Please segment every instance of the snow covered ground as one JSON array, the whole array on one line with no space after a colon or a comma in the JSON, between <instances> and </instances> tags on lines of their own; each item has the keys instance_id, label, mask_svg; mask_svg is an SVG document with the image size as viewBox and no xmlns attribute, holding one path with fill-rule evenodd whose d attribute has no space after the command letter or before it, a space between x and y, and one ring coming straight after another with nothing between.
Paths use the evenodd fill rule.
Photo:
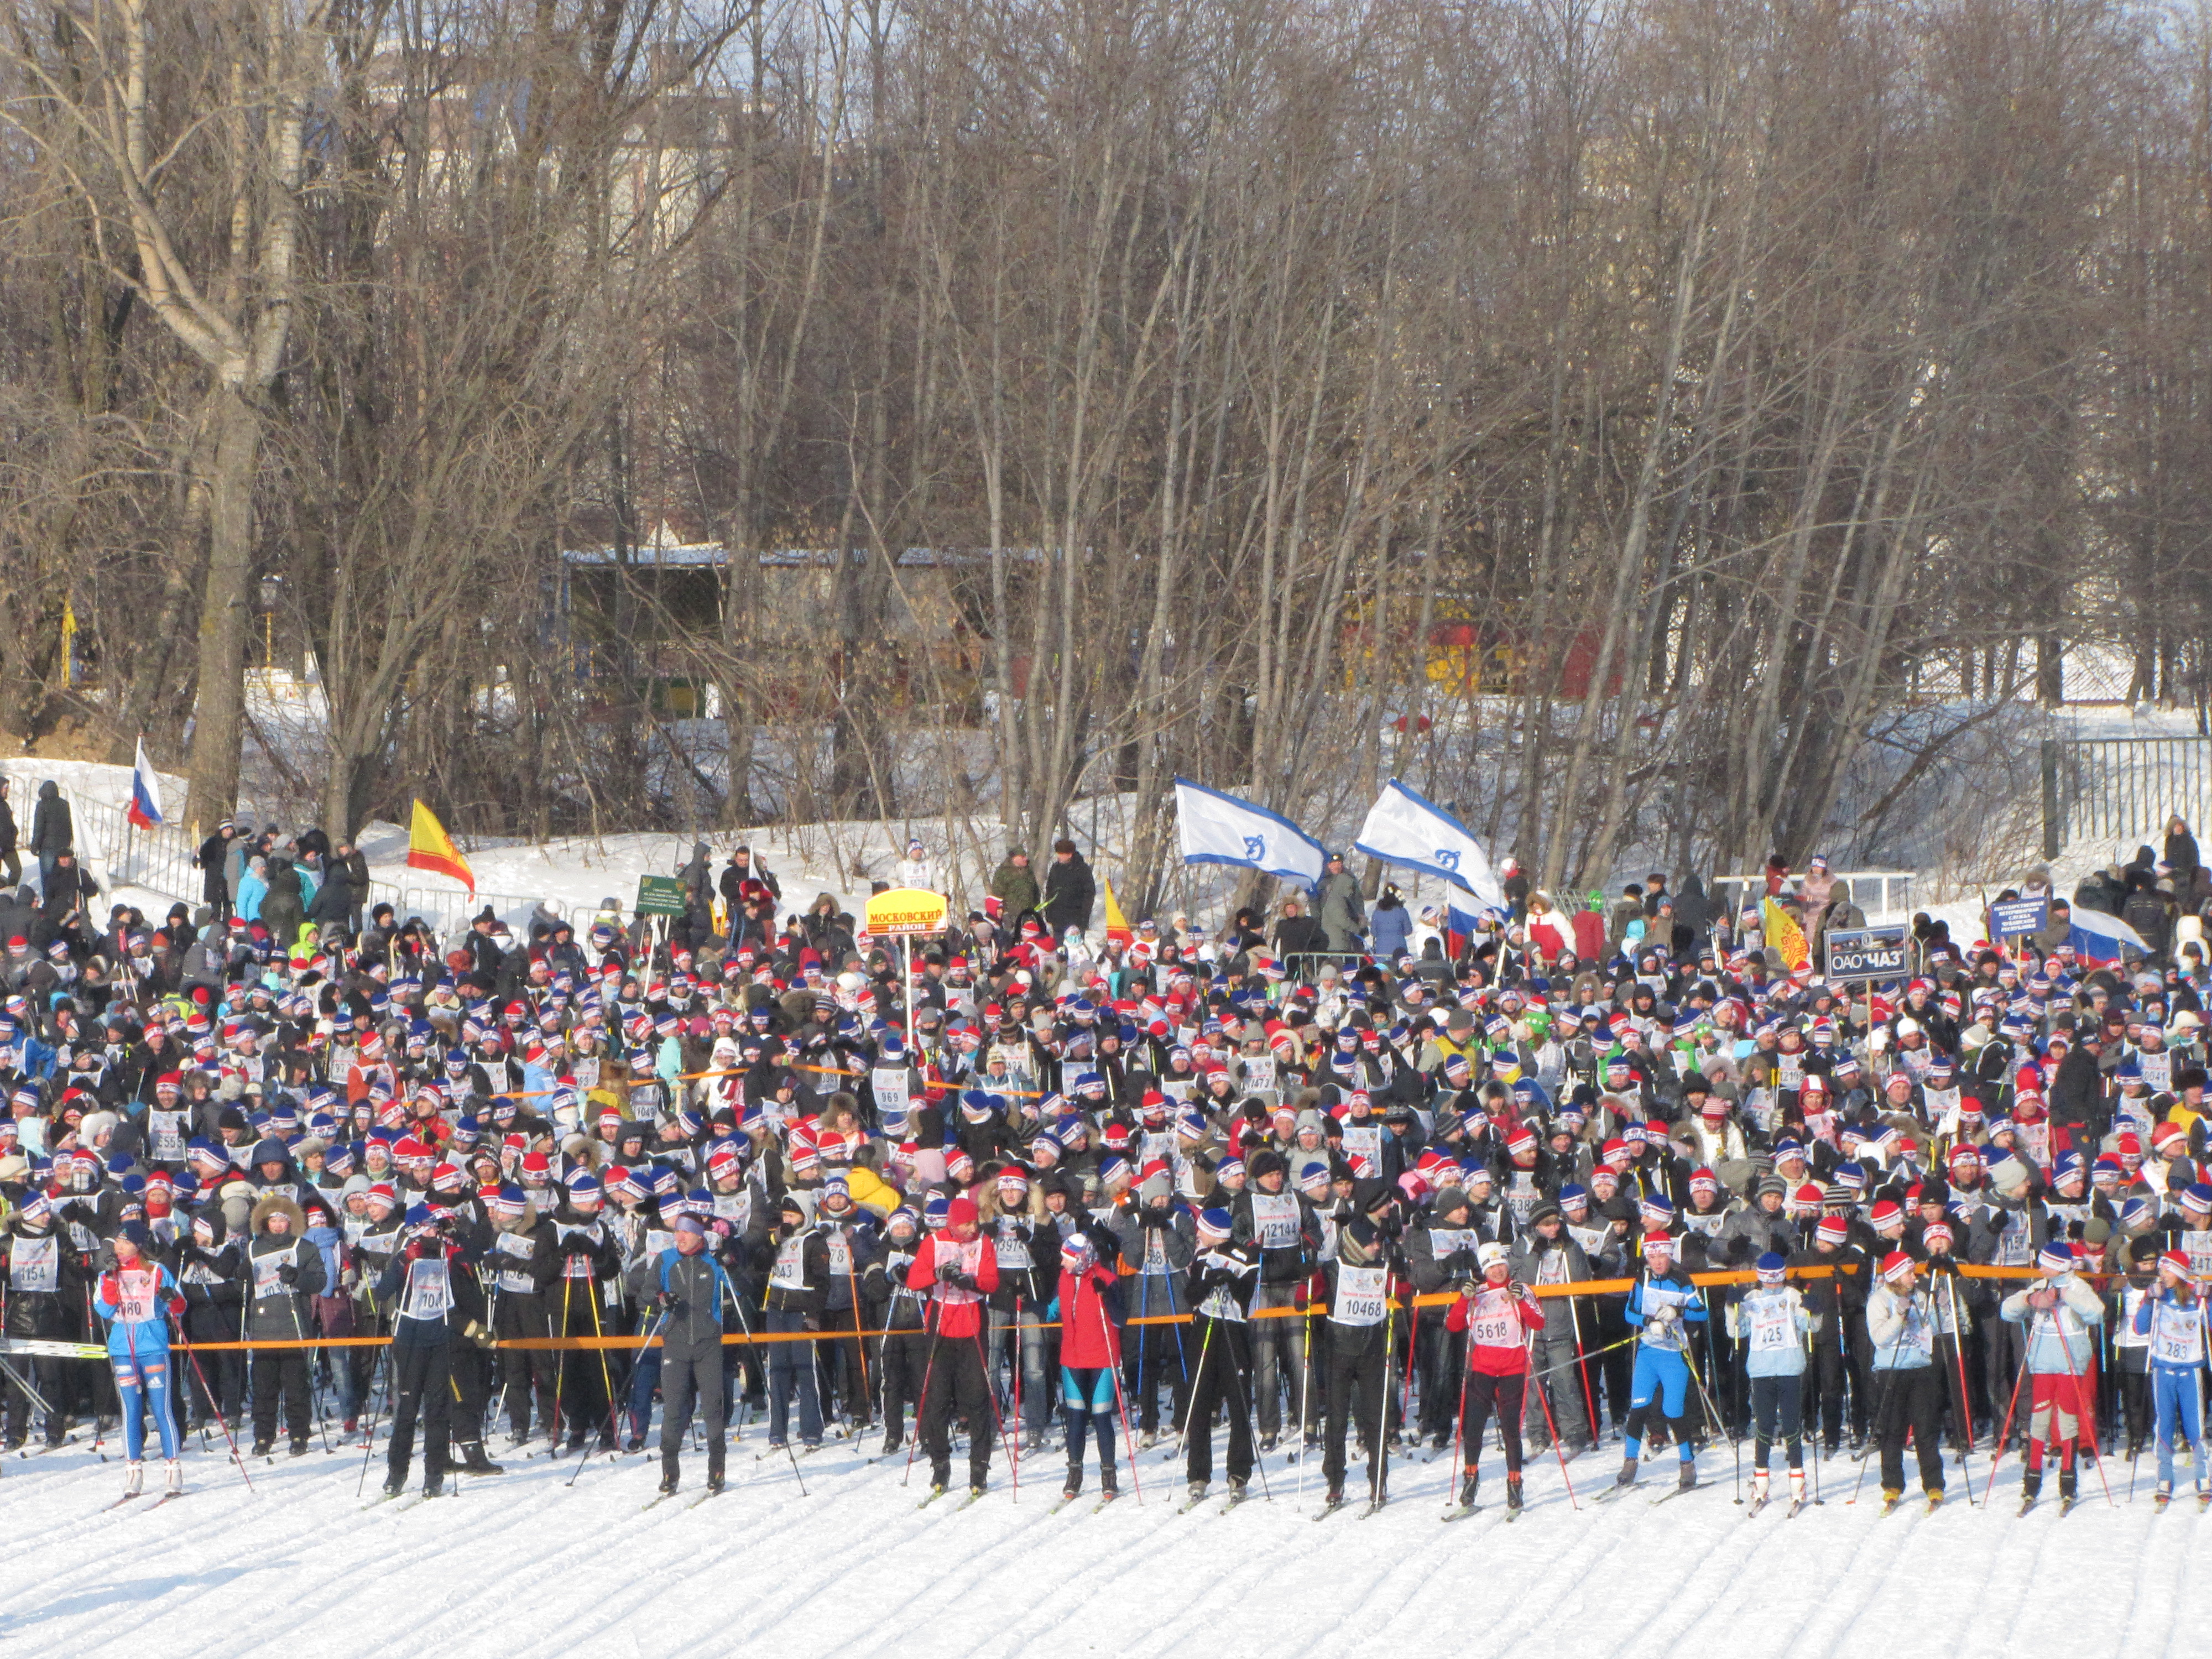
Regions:
<instances>
[{"instance_id":1,"label":"snow covered ground","mask_svg":"<svg viewBox=\"0 0 2212 1659\"><path fill-rule=\"evenodd\" d=\"M218 1455L189 1457L190 1498L149 1513L147 1498L105 1514L122 1473L80 1447L6 1464L0 1483L0 1533L15 1540L0 1637L10 1647L76 1656L133 1653L182 1642L196 1656L366 1651L480 1655L893 1654L909 1659L991 1659L1020 1654L1276 1659L1287 1655L1710 1656L2175 1654L2197 1644L2212 1589L2194 1556L2212 1530L2191 1502L2155 1516L2145 1475L2135 1501L2107 1509L2090 1476L2087 1501L2062 1522L2051 1502L2016 1519L2016 1465L2006 1466L1993 1512L1968 1509L1959 1479L1939 1514L1846 1505L1854 1464L1825 1469L1826 1506L1751 1518L1731 1503L1728 1452L1706 1453L1707 1489L1653 1509L1642 1494L1592 1507L1613 1465L1593 1454L1570 1464L1583 1509L1571 1511L1555 1461L1532 1467L1526 1515L1508 1526L1493 1455L1478 1515L1440 1527L1449 1459L1397 1469L1389 1508L1371 1520L1348 1510L1312 1525L1316 1490L1271 1456L1273 1501L1177 1516L1181 1464L1144 1458L1145 1503L1127 1496L1100 1515L1082 1502L1049 1517L1058 1454L1026 1467L1018 1504L997 1463L991 1495L969 1510L917 1510L896 1462L869 1468L842 1444L804 1462L805 1498L784 1459L756 1462L757 1425L731 1451L732 1490L697 1508L640 1508L653 1493L658 1460L596 1461L565 1491L573 1466L530 1459L434 1504L364 1511L354 1494L359 1453L255 1466L252 1494ZM686 1492L698 1491L704 1460L686 1455Z\"/></svg>"}]
</instances>

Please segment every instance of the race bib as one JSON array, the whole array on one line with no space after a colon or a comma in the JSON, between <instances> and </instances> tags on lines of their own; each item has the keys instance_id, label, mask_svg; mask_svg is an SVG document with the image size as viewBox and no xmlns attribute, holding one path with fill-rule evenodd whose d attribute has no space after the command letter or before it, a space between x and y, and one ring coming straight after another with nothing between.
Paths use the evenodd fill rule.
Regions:
<instances>
[{"instance_id":1,"label":"race bib","mask_svg":"<svg viewBox=\"0 0 2212 1659\"><path fill-rule=\"evenodd\" d=\"M2183 1231L2179 1237L2179 1247L2190 1260L2191 1274L2201 1283L2212 1277L2212 1231Z\"/></svg>"},{"instance_id":2,"label":"race bib","mask_svg":"<svg viewBox=\"0 0 2212 1659\"><path fill-rule=\"evenodd\" d=\"M1243 1062L1243 1085L1248 1092L1257 1092L1274 1088L1276 1080L1276 1061L1273 1055L1249 1056Z\"/></svg>"},{"instance_id":3,"label":"race bib","mask_svg":"<svg viewBox=\"0 0 2212 1659\"><path fill-rule=\"evenodd\" d=\"M1438 1262L1462 1250L1474 1252L1481 1242L1479 1233L1472 1229L1431 1229L1429 1233L1431 1257Z\"/></svg>"},{"instance_id":4,"label":"race bib","mask_svg":"<svg viewBox=\"0 0 2212 1659\"><path fill-rule=\"evenodd\" d=\"M805 1291L803 1258L805 1239L805 1234L795 1234L782 1241L779 1246L769 1282L773 1287L794 1291Z\"/></svg>"},{"instance_id":5,"label":"race bib","mask_svg":"<svg viewBox=\"0 0 2212 1659\"><path fill-rule=\"evenodd\" d=\"M1251 1199L1252 1215L1259 1243L1264 1249L1276 1250L1293 1248L1297 1243L1299 1215L1297 1199L1287 1194L1273 1195L1255 1191Z\"/></svg>"},{"instance_id":6,"label":"race bib","mask_svg":"<svg viewBox=\"0 0 2212 1659\"><path fill-rule=\"evenodd\" d=\"M500 1233L495 1247L500 1261L496 1273L497 1287L504 1293L529 1294L533 1290L533 1279L525 1267L535 1255L535 1241L524 1234Z\"/></svg>"},{"instance_id":7,"label":"race bib","mask_svg":"<svg viewBox=\"0 0 2212 1659\"><path fill-rule=\"evenodd\" d=\"M2155 1309L2153 1316L2152 1356L2154 1364L2193 1368L2202 1364L2204 1358L2203 1323L2199 1309L2175 1309L2161 1302Z\"/></svg>"},{"instance_id":8,"label":"race bib","mask_svg":"<svg viewBox=\"0 0 2212 1659\"><path fill-rule=\"evenodd\" d=\"M155 1316L155 1310L160 1282L158 1271L141 1267L118 1271L117 1322L141 1323L151 1322Z\"/></svg>"},{"instance_id":9,"label":"race bib","mask_svg":"<svg viewBox=\"0 0 2212 1659\"><path fill-rule=\"evenodd\" d=\"M1340 1266L1336 1297L1329 1316L1333 1322L1352 1327L1369 1327L1382 1322L1386 1314L1387 1268Z\"/></svg>"},{"instance_id":10,"label":"race bib","mask_svg":"<svg viewBox=\"0 0 2212 1659\"><path fill-rule=\"evenodd\" d=\"M836 1279L850 1279L854 1271L854 1261L850 1239L842 1230L832 1228L825 1233L829 1263L832 1277Z\"/></svg>"},{"instance_id":11,"label":"race bib","mask_svg":"<svg viewBox=\"0 0 2212 1659\"><path fill-rule=\"evenodd\" d=\"M283 1294L287 1288L278 1276L281 1267L293 1263L296 1258L296 1245L280 1251L270 1252L252 1257L254 1293L256 1301Z\"/></svg>"},{"instance_id":12,"label":"race bib","mask_svg":"<svg viewBox=\"0 0 2212 1659\"><path fill-rule=\"evenodd\" d=\"M1607 1245L1610 1229L1578 1226L1569 1224L1565 1229L1567 1235L1583 1249L1587 1256L1595 1261Z\"/></svg>"},{"instance_id":13,"label":"race bib","mask_svg":"<svg viewBox=\"0 0 2212 1659\"><path fill-rule=\"evenodd\" d=\"M427 1258L410 1262L400 1304L401 1316L422 1321L443 1318L453 1308L453 1301L448 1264L445 1260Z\"/></svg>"},{"instance_id":14,"label":"race bib","mask_svg":"<svg viewBox=\"0 0 2212 1659\"><path fill-rule=\"evenodd\" d=\"M2162 1050L2156 1053L2138 1053L2136 1058L2143 1080L2153 1093L2171 1091L2173 1057L2170 1052Z\"/></svg>"},{"instance_id":15,"label":"race bib","mask_svg":"<svg viewBox=\"0 0 2212 1659\"><path fill-rule=\"evenodd\" d=\"M42 1237L19 1235L12 1243L10 1255L10 1287L21 1291L53 1293L58 1288L59 1238L51 1234Z\"/></svg>"},{"instance_id":16,"label":"race bib","mask_svg":"<svg viewBox=\"0 0 2212 1659\"><path fill-rule=\"evenodd\" d=\"M911 1072L906 1066L878 1066L870 1072L871 1091L878 1112L888 1121L902 1121L911 1105Z\"/></svg>"},{"instance_id":17,"label":"race bib","mask_svg":"<svg viewBox=\"0 0 2212 1659\"><path fill-rule=\"evenodd\" d=\"M1509 1291L1485 1288L1471 1300L1468 1329L1470 1342L1478 1346L1494 1348L1516 1348L1521 1346L1522 1331L1515 1304Z\"/></svg>"},{"instance_id":18,"label":"race bib","mask_svg":"<svg viewBox=\"0 0 2212 1659\"><path fill-rule=\"evenodd\" d=\"M729 1223L734 1231L743 1232L750 1226L752 1202L750 1189L742 1186L737 1192L714 1194L712 1201L714 1216Z\"/></svg>"},{"instance_id":19,"label":"race bib","mask_svg":"<svg viewBox=\"0 0 2212 1659\"><path fill-rule=\"evenodd\" d=\"M1017 1232L1013 1224L1003 1220L994 1241L995 1259L1002 1273L1027 1271L1032 1264L1029 1245Z\"/></svg>"},{"instance_id":20,"label":"race bib","mask_svg":"<svg viewBox=\"0 0 2212 1659\"><path fill-rule=\"evenodd\" d=\"M1543 1198L1532 1172L1516 1170L1510 1174L1504 1197L1507 1206L1517 1223L1525 1227L1536 1206Z\"/></svg>"},{"instance_id":21,"label":"race bib","mask_svg":"<svg viewBox=\"0 0 2212 1659\"><path fill-rule=\"evenodd\" d=\"M1800 1087L1804 1074L1802 1059L1799 1055L1778 1054L1776 1060L1777 1087L1784 1091L1793 1091Z\"/></svg>"},{"instance_id":22,"label":"race bib","mask_svg":"<svg viewBox=\"0 0 2212 1659\"><path fill-rule=\"evenodd\" d=\"M185 1157L187 1113L156 1110L149 1113L149 1141L152 1156L155 1162L180 1162Z\"/></svg>"},{"instance_id":23,"label":"race bib","mask_svg":"<svg viewBox=\"0 0 2212 1659\"><path fill-rule=\"evenodd\" d=\"M1784 1352L1796 1347L1799 1340L1794 1316L1795 1298L1786 1294L1747 1297L1742 1305L1747 1344L1753 1351L1762 1352Z\"/></svg>"}]
</instances>

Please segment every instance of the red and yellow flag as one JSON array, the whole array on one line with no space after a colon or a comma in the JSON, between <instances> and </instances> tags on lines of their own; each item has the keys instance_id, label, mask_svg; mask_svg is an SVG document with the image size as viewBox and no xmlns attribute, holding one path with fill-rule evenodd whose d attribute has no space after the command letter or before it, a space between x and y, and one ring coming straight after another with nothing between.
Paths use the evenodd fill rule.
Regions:
<instances>
[{"instance_id":1,"label":"red and yellow flag","mask_svg":"<svg viewBox=\"0 0 2212 1659\"><path fill-rule=\"evenodd\" d=\"M1763 901L1762 912L1765 941L1779 953L1789 969L1793 972L1807 968L1810 961L1808 944L1797 920L1770 897Z\"/></svg>"},{"instance_id":2,"label":"red and yellow flag","mask_svg":"<svg viewBox=\"0 0 2212 1659\"><path fill-rule=\"evenodd\" d=\"M472 871L439 820L419 798L413 802L406 866L446 874L463 883L473 896L476 890Z\"/></svg>"},{"instance_id":3,"label":"red and yellow flag","mask_svg":"<svg viewBox=\"0 0 2212 1659\"><path fill-rule=\"evenodd\" d=\"M1109 879L1102 875L1101 886L1103 900L1107 941L1127 946L1133 943L1133 933L1115 897Z\"/></svg>"}]
</instances>

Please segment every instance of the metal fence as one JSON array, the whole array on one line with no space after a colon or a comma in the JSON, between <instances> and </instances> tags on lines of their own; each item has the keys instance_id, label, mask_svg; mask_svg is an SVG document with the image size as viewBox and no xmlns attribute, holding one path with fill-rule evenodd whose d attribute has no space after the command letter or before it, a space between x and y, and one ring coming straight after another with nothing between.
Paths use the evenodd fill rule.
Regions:
<instances>
[{"instance_id":1,"label":"metal fence","mask_svg":"<svg viewBox=\"0 0 2212 1659\"><path fill-rule=\"evenodd\" d=\"M2044 856L2054 859L2069 841L2103 842L2128 856L2138 843L2160 847L2166 821L2177 813L2200 832L2212 816L2212 737L2176 737L2087 739L2053 738L2042 743Z\"/></svg>"},{"instance_id":2,"label":"metal fence","mask_svg":"<svg viewBox=\"0 0 2212 1659\"><path fill-rule=\"evenodd\" d=\"M368 908L386 902L392 904L400 922L416 916L430 925L442 939L466 931L471 919L489 906L496 916L520 933L543 897L482 891L471 893L398 884L372 878Z\"/></svg>"},{"instance_id":3,"label":"metal fence","mask_svg":"<svg viewBox=\"0 0 2212 1659\"><path fill-rule=\"evenodd\" d=\"M70 803L79 859L111 888L120 885L137 886L186 903L198 903L203 890L202 878L194 863L198 848L184 830L167 824L142 829L130 823L124 809L83 799L65 787L62 792Z\"/></svg>"}]
</instances>

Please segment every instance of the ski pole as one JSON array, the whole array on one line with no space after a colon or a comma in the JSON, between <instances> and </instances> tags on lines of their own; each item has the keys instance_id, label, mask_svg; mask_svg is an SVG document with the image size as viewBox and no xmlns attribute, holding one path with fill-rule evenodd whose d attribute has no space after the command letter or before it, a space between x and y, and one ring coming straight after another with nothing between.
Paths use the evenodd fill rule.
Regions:
<instances>
[{"instance_id":1,"label":"ski pole","mask_svg":"<svg viewBox=\"0 0 2212 1659\"><path fill-rule=\"evenodd\" d=\"M1579 1371L1586 1409L1586 1425L1591 1448L1601 1446L1603 1437L1599 1421L1597 1405L1591 1386L1579 1320L1579 1297L1570 1295L1567 1299L1573 1328L1576 1363Z\"/></svg>"},{"instance_id":2,"label":"ski pole","mask_svg":"<svg viewBox=\"0 0 2212 1659\"><path fill-rule=\"evenodd\" d=\"M1460 1477L1463 1466L1462 1462L1464 1437L1466 1398L1472 1359L1471 1341L1462 1353L1462 1377L1457 1394L1457 1403L1454 1422L1453 1473L1455 1481ZM1455 1506L1456 1486L1451 1481L1447 1481L1447 1510Z\"/></svg>"},{"instance_id":3,"label":"ski pole","mask_svg":"<svg viewBox=\"0 0 2212 1659\"><path fill-rule=\"evenodd\" d=\"M361 1495L365 1487L366 1473L373 1455L374 1430L383 1401L375 1397L374 1386L377 1367L373 1364L371 1374L371 1418L364 1436L364 1457L360 1475L357 1480L356 1498ZM386 1397L389 1397L391 1391L389 1373L391 1352L388 1343L380 1358L386 1376Z\"/></svg>"},{"instance_id":4,"label":"ski pole","mask_svg":"<svg viewBox=\"0 0 2212 1659\"><path fill-rule=\"evenodd\" d=\"M560 1453L565 1413L563 1395L566 1353L564 1347L556 1357L552 1429L548 1450L550 1455L557 1456ZM565 1340L569 1334L568 1328L571 1291L574 1281L568 1274L564 1261L562 1282L562 1316L559 1335Z\"/></svg>"},{"instance_id":5,"label":"ski pole","mask_svg":"<svg viewBox=\"0 0 2212 1659\"><path fill-rule=\"evenodd\" d=\"M2036 1322L2031 1321L2022 1344L2023 1352L2002 1426L1992 1455L1990 1478L1984 1491L1984 1505L1985 1509L1993 1497L1995 1480L2008 1436L2021 1387L2027 1370L2029 1350Z\"/></svg>"},{"instance_id":6,"label":"ski pole","mask_svg":"<svg viewBox=\"0 0 2212 1659\"><path fill-rule=\"evenodd\" d=\"M307 1358L315 1403L314 1413L325 1445L326 1455L331 1455L326 1418L319 1408L320 1386L314 1375L314 1368L322 1351L319 1345ZM297 1305L299 1293L288 1288L283 1294L295 1326L295 1338L304 1342L305 1338Z\"/></svg>"},{"instance_id":7,"label":"ski pole","mask_svg":"<svg viewBox=\"0 0 2212 1659\"><path fill-rule=\"evenodd\" d=\"M205 1376L191 1344L183 1341L180 1328L178 1332L179 1343L184 1349L228 1446L232 1460L236 1465L249 1491L253 1490L245 1460L239 1451L235 1438L212 1391L209 1389Z\"/></svg>"},{"instance_id":8,"label":"ski pole","mask_svg":"<svg viewBox=\"0 0 2212 1659\"><path fill-rule=\"evenodd\" d=\"M1250 1386L1247 1374L1237 1368L1232 1346L1231 1352L1231 1372L1235 1389L1231 1401L1238 1409L1242 1416L1249 1444L1253 1448L1253 1464L1260 1477L1266 1501L1273 1501L1265 1472L1264 1459L1257 1455L1256 1434L1249 1396Z\"/></svg>"},{"instance_id":9,"label":"ski pole","mask_svg":"<svg viewBox=\"0 0 2212 1659\"><path fill-rule=\"evenodd\" d=\"M987 1405L992 1417L994 1427L1006 1451L1012 1474L1013 1502L1018 1503L1018 1460L1008 1439L1004 1417L1000 1409L997 1393L990 1377L982 1338L983 1318L979 1317L977 1329L971 1334L980 1366L985 1372Z\"/></svg>"},{"instance_id":10,"label":"ski pole","mask_svg":"<svg viewBox=\"0 0 2212 1659\"><path fill-rule=\"evenodd\" d=\"M1877 1437L1886 1436L1886 1413L1894 1391L1895 1364L1911 1323L1911 1296L1908 1295L1899 1316L1899 1333L1891 1350L1891 1365L1884 1374L1887 1380L1876 1394L1872 1417L1872 1427ZM1868 1458L1862 1458L1851 1497L1845 1501L1845 1506L1854 1506L1863 1486Z\"/></svg>"},{"instance_id":11,"label":"ski pole","mask_svg":"<svg viewBox=\"0 0 2212 1659\"><path fill-rule=\"evenodd\" d=\"M1196 1376L1190 1382L1186 1403L1183 1423L1179 1429L1175 1447L1170 1449L1167 1461L1172 1462L1184 1449L1191 1430L1192 1404L1199 1396L1207 1362L1214 1322L1210 1320L1201 1340L1201 1352ZM1210 1437L1211 1425L1210 1420L1206 1429Z\"/></svg>"},{"instance_id":12,"label":"ski pole","mask_svg":"<svg viewBox=\"0 0 2212 1659\"><path fill-rule=\"evenodd\" d=\"M1967 1333L1960 1317L1957 1302L1954 1276L1946 1275L1945 1287L1950 1308L1954 1352L1960 1389L1959 1401L1964 1442L1961 1455L1961 1469L1970 1507L1973 1505L1970 1464L1974 1435L1967 1393L1965 1352ZM2132 1464L2130 1492L2132 1497Z\"/></svg>"},{"instance_id":13,"label":"ski pole","mask_svg":"<svg viewBox=\"0 0 2212 1659\"><path fill-rule=\"evenodd\" d=\"M0 1359L0 1370L21 1390L30 1403L45 1413L51 1423L57 1415L53 1407L21 1373L4 1359Z\"/></svg>"},{"instance_id":14,"label":"ski pole","mask_svg":"<svg viewBox=\"0 0 2212 1659\"><path fill-rule=\"evenodd\" d=\"M1684 1359L1706 1413L1713 1422L1729 1440L1735 1461L1735 1504L1741 1504L1741 1443L1735 1436L1727 1423L1720 1416L1697 1368L1690 1357L1691 1343L1685 1342L1682 1352Z\"/></svg>"},{"instance_id":15,"label":"ski pole","mask_svg":"<svg viewBox=\"0 0 2212 1659\"><path fill-rule=\"evenodd\" d=\"M2090 1455L2096 1466L2109 1507L2117 1507L2104 1468L2095 1417L2087 1409L2085 1376L2087 1363L2076 1369L2069 1343L2057 1308L2051 1314L2053 1326L2067 1360L2076 1407L2077 1428L2071 1437L2074 1452L2078 1458L2080 1437L2085 1431L2091 1439Z\"/></svg>"},{"instance_id":16,"label":"ski pole","mask_svg":"<svg viewBox=\"0 0 2212 1659\"><path fill-rule=\"evenodd\" d=\"M1563 1483L1569 1497L1571 1508L1578 1511L1580 1507L1573 1489L1564 1451L1547 1398L1541 1387L1531 1376L1526 1385L1535 1392L1562 1473ZM1532 1330L1528 1334L1524 1351L1524 1369L1528 1356L1532 1354L1535 1333ZM1525 1420L1526 1392L1522 1402L1522 1416Z\"/></svg>"},{"instance_id":17,"label":"ski pole","mask_svg":"<svg viewBox=\"0 0 2212 1659\"><path fill-rule=\"evenodd\" d=\"M1102 1328L1102 1334L1113 1362L1109 1368L1113 1378L1117 1409L1122 1425L1124 1443L1129 1460L1133 1489L1139 1504L1142 1503L1141 1483L1134 1439L1132 1431L1121 1375L1121 1355L1107 1319L1103 1299L1096 1299L1096 1306Z\"/></svg>"},{"instance_id":18,"label":"ski pole","mask_svg":"<svg viewBox=\"0 0 2212 1659\"><path fill-rule=\"evenodd\" d=\"M912 1464L918 1451L922 1433L924 1415L929 1403L931 1382L939 1345L941 1339L941 1307L936 1328L932 1329L932 1341L927 1359L921 1392L916 1402L915 1431L909 1443L909 1452L901 1485L905 1487L909 1482ZM925 1323L928 1323L928 1311L925 1309Z\"/></svg>"},{"instance_id":19,"label":"ski pole","mask_svg":"<svg viewBox=\"0 0 2212 1659\"><path fill-rule=\"evenodd\" d=\"M1370 1455L1370 1510L1381 1504L1387 1480L1388 1443L1392 1391L1389 1387L1396 1300L1389 1283L1388 1254L1384 1257L1384 1291L1386 1308L1382 1357L1382 1370L1378 1380L1378 1405L1377 1419ZM1352 1415L1357 1418L1356 1395Z\"/></svg>"}]
</instances>

